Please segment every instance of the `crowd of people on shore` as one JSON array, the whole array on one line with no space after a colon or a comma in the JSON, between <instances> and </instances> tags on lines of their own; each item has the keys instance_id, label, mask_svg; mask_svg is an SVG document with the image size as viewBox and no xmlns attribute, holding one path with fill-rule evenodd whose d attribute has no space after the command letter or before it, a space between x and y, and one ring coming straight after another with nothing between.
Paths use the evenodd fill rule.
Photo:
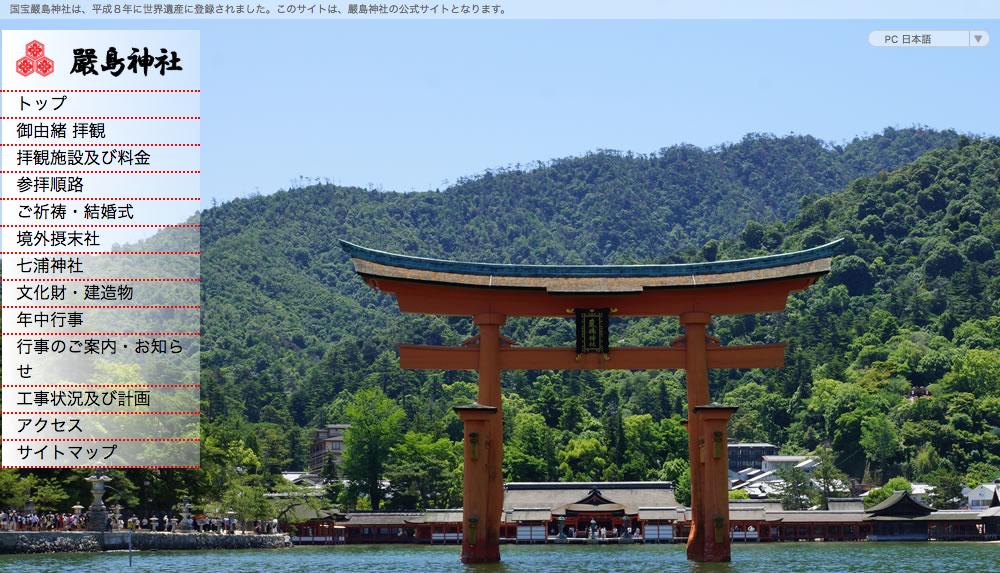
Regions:
<instances>
[{"instance_id":1,"label":"crowd of people on shore","mask_svg":"<svg viewBox=\"0 0 1000 573\"><path fill-rule=\"evenodd\" d=\"M200 516L196 518L192 517L187 518L187 528L182 528L179 520L171 520L165 514L161 520L153 520L133 518L119 526L140 529L147 529L170 532L181 530L206 533L233 534L244 531L240 529L238 521L227 516L221 518ZM258 534L269 534L278 532L277 520L254 520L245 527L246 532L252 531Z\"/></svg>"},{"instance_id":2,"label":"crowd of people on shore","mask_svg":"<svg viewBox=\"0 0 1000 573\"><path fill-rule=\"evenodd\" d=\"M228 516L219 518L202 516L187 517L187 527L183 527L179 524L184 518L172 518L165 513L162 518L132 517L125 519L121 516L108 515L108 530L140 530L165 532L186 531L223 534L234 534L240 531L238 520ZM9 508L0 510L0 531L71 531L88 529L88 513L84 512L80 514L51 512L42 514L35 512L24 512ZM247 524L246 530L259 534L278 533L278 524L275 520L253 520Z\"/></svg>"},{"instance_id":3,"label":"crowd of people on shore","mask_svg":"<svg viewBox=\"0 0 1000 573\"><path fill-rule=\"evenodd\" d=\"M73 513L48 513L41 515L35 512L20 512L13 509L2 509L0 513L0 530L5 531L60 531L86 529L87 514L77 515Z\"/></svg>"}]
</instances>

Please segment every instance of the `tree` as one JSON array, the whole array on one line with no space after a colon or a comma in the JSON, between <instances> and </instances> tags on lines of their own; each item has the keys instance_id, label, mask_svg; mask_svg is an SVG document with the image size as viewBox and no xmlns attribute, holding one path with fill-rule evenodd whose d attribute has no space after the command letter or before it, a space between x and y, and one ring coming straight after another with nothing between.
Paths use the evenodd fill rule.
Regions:
<instances>
[{"instance_id":1,"label":"tree","mask_svg":"<svg viewBox=\"0 0 1000 573\"><path fill-rule=\"evenodd\" d=\"M658 429L658 425L653 422L651 414L630 416L624 419L624 429L626 446L622 470L625 480L638 481L647 479L647 475L651 470L655 471L660 465L657 455L661 441Z\"/></svg>"},{"instance_id":2,"label":"tree","mask_svg":"<svg viewBox=\"0 0 1000 573\"><path fill-rule=\"evenodd\" d=\"M673 483L675 499L680 504L686 506L690 506L691 500L691 480L689 463L686 459L678 458L665 461L659 473L659 479L663 481L669 481Z\"/></svg>"},{"instance_id":3,"label":"tree","mask_svg":"<svg viewBox=\"0 0 1000 573\"><path fill-rule=\"evenodd\" d=\"M992 350L970 349L960 358L955 361L952 374L945 377L944 381L947 389L951 392L968 392L979 396L1000 395L1000 351Z\"/></svg>"},{"instance_id":4,"label":"tree","mask_svg":"<svg viewBox=\"0 0 1000 573\"><path fill-rule=\"evenodd\" d=\"M1000 476L1000 467L989 463L981 462L977 462L970 465L965 475L964 480L967 486L973 488L977 487L982 484L991 483Z\"/></svg>"},{"instance_id":5,"label":"tree","mask_svg":"<svg viewBox=\"0 0 1000 573\"><path fill-rule=\"evenodd\" d=\"M901 449L899 437L894 425L883 413L863 420L861 430L861 437L860 444L864 449L869 460L877 461L881 473L886 471L891 460Z\"/></svg>"},{"instance_id":6,"label":"tree","mask_svg":"<svg viewBox=\"0 0 1000 573\"><path fill-rule=\"evenodd\" d=\"M995 252L993 244L989 239L981 235L974 235L965 240L963 247L963 253L967 259L978 262L985 262L994 258Z\"/></svg>"},{"instance_id":7,"label":"tree","mask_svg":"<svg viewBox=\"0 0 1000 573\"><path fill-rule=\"evenodd\" d=\"M377 387L358 390L345 410L351 427L345 431L344 475L367 494L373 508L379 508L382 497L381 477L391 449L401 438L400 424L405 413Z\"/></svg>"},{"instance_id":8,"label":"tree","mask_svg":"<svg viewBox=\"0 0 1000 573\"><path fill-rule=\"evenodd\" d=\"M568 446L558 453L559 469L563 481L593 481L600 480L606 465L607 448L595 438L575 438L569 440Z\"/></svg>"},{"instance_id":9,"label":"tree","mask_svg":"<svg viewBox=\"0 0 1000 573\"><path fill-rule=\"evenodd\" d=\"M554 430L548 427L543 416L537 413L521 411L512 419L513 429L511 439L504 447L504 474L509 481L553 481L557 479L556 469L558 464L554 434Z\"/></svg>"},{"instance_id":10,"label":"tree","mask_svg":"<svg viewBox=\"0 0 1000 573\"><path fill-rule=\"evenodd\" d=\"M261 434L258 441L259 447L256 451L261 464L260 473L270 476L279 475L282 470L291 460L291 454L289 450L284 431L276 424L268 423L256 424Z\"/></svg>"},{"instance_id":11,"label":"tree","mask_svg":"<svg viewBox=\"0 0 1000 573\"><path fill-rule=\"evenodd\" d=\"M869 215L860 223L859 230L867 237L876 240L882 240L885 226L881 218L876 215Z\"/></svg>"},{"instance_id":12,"label":"tree","mask_svg":"<svg viewBox=\"0 0 1000 573\"><path fill-rule=\"evenodd\" d=\"M927 479L927 476L936 470L941 462L940 456L934 447L930 443L926 443L918 449L911 462L913 473L916 479Z\"/></svg>"},{"instance_id":13,"label":"tree","mask_svg":"<svg viewBox=\"0 0 1000 573\"><path fill-rule=\"evenodd\" d=\"M818 487L817 500L823 511L829 508L828 501L832 496L849 493L845 488L848 482L847 475L838 469L834 463L834 453L828 448L820 446L815 450L820 459L820 463L813 469L812 477Z\"/></svg>"},{"instance_id":14,"label":"tree","mask_svg":"<svg viewBox=\"0 0 1000 573\"><path fill-rule=\"evenodd\" d=\"M304 506L314 509L319 509L322 504L321 498L312 495L313 489L307 486L294 484L284 479L279 479L272 487L268 499L272 507L270 513L280 521L287 521L286 516L300 506Z\"/></svg>"},{"instance_id":15,"label":"tree","mask_svg":"<svg viewBox=\"0 0 1000 573\"><path fill-rule=\"evenodd\" d=\"M702 248L702 255L706 261L711 262L715 261L718 254L719 246L718 242L714 239L713 239L706 242Z\"/></svg>"},{"instance_id":16,"label":"tree","mask_svg":"<svg viewBox=\"0 0 1000 573\"><path fill-rule=\"evenodd\" d=\"M957 247L947 242L942 242L935 247L930 253L925 262L925 270L930 277L935 277L939 276L950 277L962 267L964 260Z\"/></svg>"},{"instance_id":17,"label":"tree","mask_svg":"<svg viewBox=\"0 0 1000 573\"><path fill-rule=\"evenodd\" d=\"M750 220L745 225L740 237L743 242L748 248L755 249L759 248L764 237L765 229L760 223Z\"/></svg>"},{"instance_id":18,"label":"tree","mask_svg":"<svg viewBox=\"0 0 1000 573\"><path fill-rule=\"evenodd\" d=\"M741 408L734 416L731 425L731 433L734 438L746 442L761 442L779 439L781 430L788 420L788 402L779 395L768 391L765 386L756 382L748 382L727 393L724 398L724 403L737 405Z\"/></svg>"},{"instance_id":19,"label":"tree","mask_svg":"<svg viewBox=\"0 0 1000 573\"><path fill-rule=\"evenodd\" d=\"M537 382L540 386L536 401L536 408L544 418L547 425L554 428L557 424L562 413L562 402L558 396L554 384L544 375L539 377Z\"/></svg>"},{"instance_id":20,"label":"tree","mask_svg":"<svg viewBox=\"0 0 1000 573\"><path fill-rule=\"evenodd\" d=\"M690 506L692 493L691 492L691 477L690 470L680 473L674 484L675 499L681 504L685 506Z\"/></svg>"},{"instance_id":21,"label":"tree","mask_svg":"<svg viewBox=\"0 0 1000 573\"><path fill-rule=\"evenodd\" d=\"M58 480L51 478L43 480L39 480L31 493L32 497L35 502L37 511L56 511L69 497Z\"/></svg>"},{"instance_id":22,"label":"tree","mask_svg":"<svg viewBox=\"0 0 1000 573\"><path fill-rule=\"evenodd\" d=\"M578 428L583 422L586 413L581 404L580 398L577 394L566 399L563 403L563 410L558 421L559 427L563 430L570 433L576 433Z\"/></svg>"},{"instance_id":23,"label":"tree","mask_svg":"<svg viewBox=\"0 0 1000 573\"><path fill-rule=\"evenodd\" d=\"M827 242L823 232L821 230L813 228L807 231L803 234L802 243L802 248L807 249L821 246Z\"/></svg>"},{"instance_id":24,"label":"tree","mask_svg":"<svg viewBox=\"0 0 1000 573\"><path fill-rule=\"evenodd\" d=\"M223 505L232 509L240 523L243 531L246 531L247 521L255 519L266 519L272 517L274 509L265 494L265 488L259 485L254 485L251 478L247 477L231 484L223 495L222 500Z\"/></svg>"},{"instance_id":25,"label":"tree","mask_svg":"<svg viewBox=\"0 0 1000 573\"><path fill-rule=\"evenodd\" d=\"M330 504L336 504L344 489L343 484L339 478L337 465L334 460L333 456L327 455L321 475L325 488L325 496Z\"/></svg>"},{"instance_id":26,"label":"tree","mask_svg":"<svg viewBox=\"0 0 1000 573\"><path fill-rule=\"evenodd\" d=\"M937 469L927 476L926 481L935 487L931 499L934 507L941 509L955 509L960 506L962 499L962 491L965 486L962 477L954 468L950 461L945 459Z\"/></svg>"},{"instance_id":27,"label":"tree","mask_svg":"<svg viewBox=\"0 0 1000 573\"><path fill-rule=\"evenodd\" d=\"M783 509L788 510L800 510L805 508L812 497L813 491L809 478L805 471L796 467L785 467L778 470L778 475L784 483L781 487L781 500Z\"/></svg>"},{"instance_id":28,"label":"tree","mask_svg":"<svg viewBox=\"0 0 1000 573\"><path fill-rule=\"evenodd\" d=\"M252 469L259 466L259 461L255 453L245 445L242 439L235 437L224 429L212 428L217 431L219 435L207 434L203 441L202 454L202 464L205 469L209 486L212 491L226 491L230 484L238 482L242 479L242 475L252 473Z\"/></svg>"},{"instance_id":29,"label":"tree","mask_svg":"<svg viewBox=\"0 0 1000 573\"><path fill-rule=\"evenodd\" d=\"M863 501L866 509L873 507L878 504L887 499L897 491L905 491L912 494L912 486L909 481L902 477L896 477L889 480L883 487L870 491Z\"/></svg>"},{"instance_id":30,"label":"tree","mask_svg":"<svg viewBox=\"0 0 1000 573\"><path fill-rule=\"evenodd\" d=\"M850 295L855 296L866 294L871 291L874 283L868 264L861 258L855 255L850 255L834 262L829 278L829 282L834 285L839 284L846 286Z\"/></svg>"},{"instance_id":31,"label":"tree","mask_svg":"<svg viewBox=\"0 0 1000 573\"><path fill-rule=\"evenodd\" d=\"M462 461L456 448L456 444L445 438L434 440L430 435L411 431L404 436L402 441L392 447L389 461L386 466L385 477L389 481L392 494L392 504L397 508L411 508L420 509L452 507L460 498Z\"/></svg>"},{"instance_id":32,"label":"tree","mask_svg":"<svg viewBox=\"0 0 1000 573\"><path fill-rule=\"evenodd\" d=\"M4 507L21 507L25 504L27 487L31 482L22 478L19 474L18 470L10 468L0 468L0 503Z\"/></svg>"}]
</instances>

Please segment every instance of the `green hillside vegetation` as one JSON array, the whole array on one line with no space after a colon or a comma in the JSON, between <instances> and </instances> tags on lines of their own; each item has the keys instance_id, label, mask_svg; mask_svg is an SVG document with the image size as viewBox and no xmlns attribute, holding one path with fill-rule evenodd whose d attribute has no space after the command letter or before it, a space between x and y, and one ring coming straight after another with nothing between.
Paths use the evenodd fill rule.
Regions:
<instances>
[{"instance_id":1,"label":"green hillside vegetation","mask_svg":"<svg viewBox=\"0 0 1000 573\"><path fill-rule=\"evenodd\" d=\"M413 475L392 464L419 458L452 470L435 472L437 498L413 496L413 484L396 487L388 505L432 507L455 503L459 447L415 457L416 442L458 441L462 427L450 407L472 401L476 392L474 373L400 371L394 343L455 344L475 332L469 320L397 315L391 298L370 290L355 275L334 240L344 238L392 251L455 259L534 263L679 262L736 258L810 247L843 236L847 244L830 276L792 300L785 314L716 318L711 332L729 344L790 341L786 369L713 373L713 398L741 406L730 430L740 440L768 440L795 454L828 447L839 470L879 483L898 473L942 485L943 504L958 488L997 471L997 389L966 388L976 372L996 369L995 334L996 267L996 143L954 139L897 171L877 170L837 187L837 177L821 175L851 173L901 156L886 148L909 149L928 134L910 130L857 141L841 150L826 148L810 138L749 137L737 145L708 152L679 146L652 158L602 153L529 171L487 174L442 193L392 194L320 186L231 203L206 214L206 242L215 245L205 267L242 278L207 283L203 385L215 418L238 418L276 432L291 425L307 428L348 420L356 395L374 388L404 414L397 430L384 437L396 448L383 475ZM678 372L505 372L506 478L514 480L591 479L684 479L687 437L678 421L685 410L683 377ZM512 320L503 332L525 346L570 346L574 330L567 319ZM644 319L615 322L613 337L619 344L658 345L681 333L675 320ZM758 202L746 201L700 217L721 202L707 190L722 187L735 196L754 187L766 190ZM931 397L909 400L912 387L930 387ZM302 467L289 438L288 467ZM757 179L740 182L738 166ZM681 179L684 166L700 165ZM966 341L979 332L978 348ZM587 245L600 245L596 259Z\"/></svg>"},{"instance_id":2,"label":"green hillside vegetation","mask_svg":"<svg viewBox=\"0 0 1000 573\"><path fill-rule=\"evenodd\" d=\"M729 427L732 438L781 444L782 452L822 454L828 475L846 474L879 486L894 475L938 485L937 506L947 506L962 487L1000 476L1000 264L995 255L1000 242L1000 143L922 129L892 130L839 147L808 137L749 136L739 143L705 151L681 145L650 156L606 152L482 174L439 192L399 194L321 185L233 201L203 212L202 471L127 471L115 475L134 487L123 503L134 508L144 479L157 489L154 503L173 504L180 489L207 500L218 487L253 514L267 513L260 494L275 484L277 471L304 469L312 428L346 421L369 430L373 447L349 449L344 470L358 487L345 490L331 484L329 498L361 507L381 498L384 507L453 507L461 500L461 425L451 408L475 399L475 373L399 370L396 342L455 345L476 331L468 319L399 315L391 297L371 290L354 274L337 238L400 253L463 260L535 263L695 262L792 251L846 238L830 274L808 290L791 297L785 313L715 318L709 332L727 344L789 342L785 369L712 372L712 399L741 407ZM684 380L680 372L504 372L505 476L509 481L674 479L682 500L687 476ZM575 332L568 319L511 320L502 332L524 346L571 346ZM613 321L611 338L617 345L661 346L682 332L674 318ZM393 481L391 492L380 492L362 455L382 458L381 477ZM43 475L68 480L68 471ZM364 414L378 408L378 420Z\"/></svg>"}]
</instances>

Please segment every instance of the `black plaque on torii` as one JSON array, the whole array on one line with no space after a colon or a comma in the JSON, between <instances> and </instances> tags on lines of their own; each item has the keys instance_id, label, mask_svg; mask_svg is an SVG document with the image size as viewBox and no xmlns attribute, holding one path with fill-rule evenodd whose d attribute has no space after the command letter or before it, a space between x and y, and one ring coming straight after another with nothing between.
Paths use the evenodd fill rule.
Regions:
<instances>
[{"instance_id":1,"label":"black plaque on torii","mask_svg":"<svg viewBox=\"0 0 1000 573\"><path fill-rule=\"evenodd\" d=\"M593 353L609 354L609 334L608 321L610 308L600 309L574 309L576 317L576 354Z\"/></svg>"}]
</instances>

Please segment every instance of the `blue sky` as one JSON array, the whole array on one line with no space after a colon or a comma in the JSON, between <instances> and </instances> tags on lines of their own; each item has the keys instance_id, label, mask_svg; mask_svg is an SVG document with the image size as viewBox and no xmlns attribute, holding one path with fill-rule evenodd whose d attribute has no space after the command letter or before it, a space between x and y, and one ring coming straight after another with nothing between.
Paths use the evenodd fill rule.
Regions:
<instances>
[{"instance_id":1,"label":"blue sky","mask_svg":"<svg viewBox=\"0 0 1000 573\"><path fill-rule=\"evenodd\" d=\"M221 202L258 192L268 194L302 176L399 191L435 189L489 168L581 154L603 148L649 153L679 143L708 146L737 141L749 132L809 134L836 143L894 126L924 125L992 135L1000 134L996 45L983 48L873 49L866 38L875 29L990 29L989 21L891 21L527 20L484 22L456 21L262 21L74 22L5 22L5 28L55 28L86 25L96 29L121 28L200 29L202 50L202 198Z\"/></svg>"}]
</instances>

